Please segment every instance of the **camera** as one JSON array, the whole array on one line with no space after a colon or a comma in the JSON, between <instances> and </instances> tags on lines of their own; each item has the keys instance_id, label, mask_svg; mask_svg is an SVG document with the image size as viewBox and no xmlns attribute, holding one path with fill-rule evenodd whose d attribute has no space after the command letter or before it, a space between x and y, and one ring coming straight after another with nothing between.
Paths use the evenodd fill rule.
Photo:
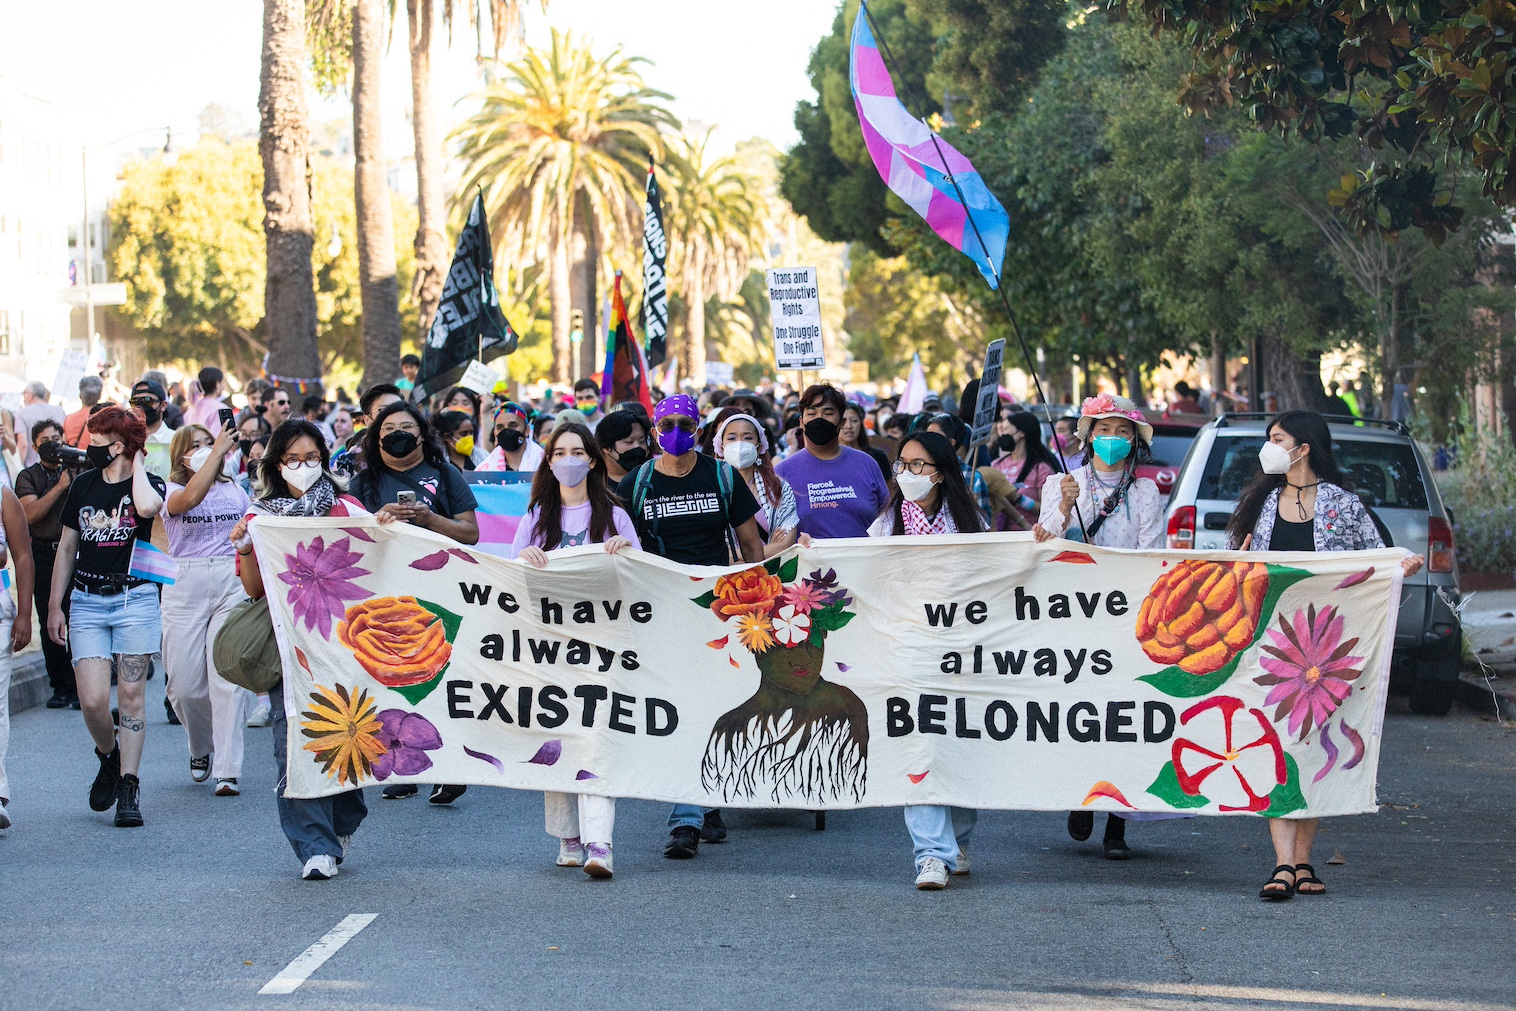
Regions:
<instances>
[{"instance_id":1,"label":"camera","mask_svg":"<svg viewBox=\"0 0 1516 1011\"><path fill-rule=\"evenodd\" d=\"M60 442L44 442L37 450L38 454L45 462L56 464L60 463L65 467L82 469L90 466L87 455L84 451L68 446Z\"/></svg>"}]
</instances>

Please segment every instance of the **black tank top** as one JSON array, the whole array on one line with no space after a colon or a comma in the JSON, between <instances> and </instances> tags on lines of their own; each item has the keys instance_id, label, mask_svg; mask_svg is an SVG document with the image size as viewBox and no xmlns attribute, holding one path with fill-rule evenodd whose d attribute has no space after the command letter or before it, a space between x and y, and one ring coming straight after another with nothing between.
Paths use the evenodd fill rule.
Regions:
<instances>
[{"instance_id":1,"label":"black tank top","mask_svg":"<svg viewBox=\"0 0 1516 1011\"><path fill-rule=\"evenodd\" d=\"M1276 517L1269 545L1269 550L1282 551L1315 551L1314 536L1314 520L1295 522L1285 520L1281 517Z\"/></svg>"}]
</instances>

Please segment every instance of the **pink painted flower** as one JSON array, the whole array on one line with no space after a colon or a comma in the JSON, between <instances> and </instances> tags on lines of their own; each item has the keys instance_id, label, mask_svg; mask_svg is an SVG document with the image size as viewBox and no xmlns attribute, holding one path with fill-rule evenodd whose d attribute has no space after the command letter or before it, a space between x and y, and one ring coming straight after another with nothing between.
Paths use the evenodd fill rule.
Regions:
<instances>
[{"instance_id":1,"label":"pink painted flower","mask_svg":"<svg viewBox=\"0 0 1516 1011\"><path fill-rule=\"evenodd\" d=\"M1275 645L1264 644L1261 649L1269 655L1260 658L1260 663L1268 673L1254 681L1271 688L1264 705L1279 705L1274 714L1275 723L1288 716L1289 733L1304 738L1314 726L1322 726L1352 690L1349 682L1359 677L1364 657L1349 655L1360 639L1343 640L1344 623L1336 608L1330 605L1318 613L1312 603L1306 611L1297 611L1293 620L1281 617L1279 630L1271 629L1267 632Z\"/></svg>"},{"instance_id":2,"label":"pink painted flower","mask_svg":"<svg viewBox=\"0 0 1516 1011\"><path fill-rule=\"evenodd\" d=\"M1271 791L1287 779L1287 768L1279 736L1260 709L1248 709L1239 698L1213 695L1183 713L1179 722L1188 736L1176 736L1170 754L1181 791L1190 796L1203 796L1215 803L1220 812L1244 811L1257 812L1269 808Z\"/></svg>"},{"instance_id":3,"label":"pink painted flower","mask_svg":"<svg viewBox=\"0 0 1516 1011\"><path fill-rule=\"evenodd\" d=\"M783 604L791 606L799 613L808 614L813 610L827 604L827 593L806 579L785 588L782 597Z\"/></svg>"},{"instance_id":4,"label":"pink painted flower","mask_svg":"<svg viewBox=\"0 0 1516 1011\"><path fill-rule=\"evenodd\" d=\"M286 571L279 573L279 579L291 587L288 596L297 623L303 620L308 630L319 631L323 639L329 639L333 618L342 619L346 609L345 601L366 599L371 593L349 580L371 574L368 570L355 566L362 556L349 550L350 540L347 536L327 547L320 535L307 544L298 544L295 554L285 554Z\"/></svg>"}]
</instances>

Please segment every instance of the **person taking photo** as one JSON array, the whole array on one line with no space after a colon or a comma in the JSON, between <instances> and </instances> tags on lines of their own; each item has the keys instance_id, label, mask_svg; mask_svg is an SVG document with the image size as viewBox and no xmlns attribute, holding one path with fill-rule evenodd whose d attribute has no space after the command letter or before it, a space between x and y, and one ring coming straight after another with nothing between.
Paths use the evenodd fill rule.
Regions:
<instances>
[{"instance_id":1,"label":"person taking photo","mask_svg":"<svg viewBox=\"0 0 1516 1011\"><path fill-rule=\"evenodd\" d=\"M60 427L55 421L46 419L33 426L31 444L39 458L38 462L22 470L16 479L15 489L28 524L34 569L33 598L35 613L45 619L48 613L55 562L62 531L61 521L65 500L75 472L73 467L65 465L59 450L65 446ZM71 658L67 644L55 642L48 634L42 634L40 642L52 692L46 704L48 709L80 708ZM87 442L88 433L85 429L80 439ZM67 618L68 597L63 604Z\"/></svg>"}]
</instances>

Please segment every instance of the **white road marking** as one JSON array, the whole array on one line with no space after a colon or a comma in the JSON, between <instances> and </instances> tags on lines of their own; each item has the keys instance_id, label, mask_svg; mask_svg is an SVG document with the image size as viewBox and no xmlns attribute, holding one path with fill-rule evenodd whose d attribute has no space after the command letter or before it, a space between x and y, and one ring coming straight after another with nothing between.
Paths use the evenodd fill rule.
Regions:
<instances>
[{"instance_id":1,"label":"white road marking","mask_svg":"<svg viewBox=\"0 0 1516 1011\"><path fill-rule=\"evenodd\" d=\"M315 971L376 918L377 914L349 914L325 935L294 959L278 974L260 989L259 995L294 993Z\"/></svg>"}]
</instances>

